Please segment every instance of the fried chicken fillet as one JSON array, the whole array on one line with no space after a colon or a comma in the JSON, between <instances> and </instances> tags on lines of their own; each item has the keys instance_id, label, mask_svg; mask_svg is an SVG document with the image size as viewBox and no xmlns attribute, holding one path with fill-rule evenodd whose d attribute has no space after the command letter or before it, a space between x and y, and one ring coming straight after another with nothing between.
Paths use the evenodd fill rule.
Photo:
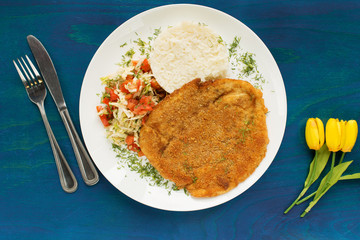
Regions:
<instances>
[{"instance_id":1,"label":"fried chicken fillet","mask_svg":"<svg viewBox=\"0 0 360 240\"><path fill-rule=\"evenodd\" d=\"M202 82L197 78L169 95L154 108L140 132L140 147L150 162L159 172L163 177L172 181L180 188L186 188L193 197L211 197L223 194L234 188L241 182L251 175L265 156L269 140L267 131L266 118L267 109L264 104L261 91L255 88L249 83L241 80L225 79Z\"/></svg>"}]
</instances>

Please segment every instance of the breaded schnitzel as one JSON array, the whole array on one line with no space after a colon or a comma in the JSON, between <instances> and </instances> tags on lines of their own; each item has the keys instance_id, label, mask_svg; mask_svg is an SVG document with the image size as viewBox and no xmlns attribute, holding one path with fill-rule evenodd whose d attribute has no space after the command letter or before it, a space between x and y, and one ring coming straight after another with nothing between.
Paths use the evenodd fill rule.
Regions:
<instances>
[{"instance_id":1,"label":"breaded schnitzel","mask_svg":"<svg viewBox=\"0 0 360 240\"><path fill-rule=\"evenodd\" d=\"M266 115L267 109L264 104L261 91L255 88L249 83L241 80L225 79L202 82L197 78L172 93L157 105L140 131L140 147L150 162L159 172L163 177L172 181L180 188L186 188L193 197L213 197L227 192L235 187L253 173L256 168L265 156L268 142L269 142L266 123Z\"/></svg>"}]
</instances>

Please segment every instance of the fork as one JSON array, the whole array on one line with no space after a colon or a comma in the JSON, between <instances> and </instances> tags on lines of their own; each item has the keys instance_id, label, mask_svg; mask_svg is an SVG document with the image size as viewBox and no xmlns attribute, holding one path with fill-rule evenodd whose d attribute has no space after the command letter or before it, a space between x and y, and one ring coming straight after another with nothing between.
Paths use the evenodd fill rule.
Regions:
<instances>
[{"instance_id":1,"label":"fork","mask_svg":"<svg viewBox=\"0 0 360 240\"><path fill-rule=\"evenodd\" d=\"M22 82L23 82L25 88L28 96L31 101L36 104L40 111L50 142L51 146L54 156L60 180L61 185L64 191L68 193L72 193L77 190L78 184L76 179L72 171L59 146L48 121L45 111L44 105L44 101L47 93L43 80L35 67L27 55L25 56L32 70L30 70L23 57L21 57L22 62L18 59L17 59L20 69L17 64L13 59L13 62ZM22 70L21 72L20 67ZM25 79L24 74L26 77Z\"/></svg>"}]
</instances>

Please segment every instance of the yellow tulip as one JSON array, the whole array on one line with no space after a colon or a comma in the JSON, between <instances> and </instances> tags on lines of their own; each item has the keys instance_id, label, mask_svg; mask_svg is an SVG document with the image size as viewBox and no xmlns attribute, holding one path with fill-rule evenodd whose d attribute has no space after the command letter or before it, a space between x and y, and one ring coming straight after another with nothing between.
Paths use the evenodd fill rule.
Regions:
<instances>
[{"instance_id":1,"label":"yellow tulip","mask_svg":"<svg viewBox=\"0 0 360 240\"><path fill-rule=\"evenodd\" d=\"M340 150L342 149L345 143L346 139L345 129L347 122L348 121L344 121L342 120L339 122L340 126Z\"/></svg>"},{"instance_id":2,"label":"yellow tulip","mask_svg":"<svg viewBox=\"0 0 360 240\"><path fill-rule=\"evenodd\" d=\"M344 152L351 152L351 151L355 144L357 138L358 130L358 126L356 121L354 120L350 120L346 123L344 131L344 141L342 144L341 151Z\"/></svg>"},{"instance_id":3,"label":"yellow tulip","mask_svg":"<svg viewBox=\"0 0 360 240\"><path fill-rule=\"evenodd\" d=\"M323 146L324 142L324 126L322 121L318 118L309 118L306 125L305 134L306 141L309 148L314 150L318 150Z\"/></svg>"},{"instance_id":4,"label":"yellow tulip","mask_svg":"<svg viewBox=\"0 0 360 240\"><path fill-rule=\"evenodd\" d=\"M342 129L345 125L346 124L341 124L338 119L331 118L327 121L326 128L326 143L328 147L329 151L336 152L340 150L341 148L341 137Z\"/></svg>"}]
</instances>

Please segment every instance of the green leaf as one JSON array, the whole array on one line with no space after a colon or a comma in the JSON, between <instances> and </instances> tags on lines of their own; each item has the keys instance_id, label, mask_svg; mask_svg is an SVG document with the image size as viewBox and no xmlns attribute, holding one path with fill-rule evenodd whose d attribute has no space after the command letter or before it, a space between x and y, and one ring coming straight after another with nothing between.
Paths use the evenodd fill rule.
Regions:
<instances>
[{"instance_id":1,"label":"green leaf","mask_svg":"<svg viewBox=\"0 0 360 240\"><path fill-rule=\"evenodd\" d=\"M310 169L307 177L305 181L304 186L309 186L315 182L318 179L326 165L330 156L330 152L326 144L325 144L318 150L317 150L314 158L310 165Z\"/></svg>"},{"instance_id":2,"label":"green leaf","mask_svg":"<svg viewBox=\"0 0 360 240\"><path fill-rule=\"evenodd\" d=\"M360 179L360 173L357 173L349 175L341 176L339 180L349 180L356 179Z\"/></svg>"},{"instance_id":3,"label":"green leaf","mask_svg":"<svg viewBox=\"0 0 360 240\"><path fill-rule=\"evenodd\" d=\"M316 199L322 197L328 189L332 187L340 178L343 173L345 172L348 167L352 162L353 161L349 161L340 164L333 168L332 172L330 171L322 180L315 195L314 199Z\"/></svg>"}]
</instances>

